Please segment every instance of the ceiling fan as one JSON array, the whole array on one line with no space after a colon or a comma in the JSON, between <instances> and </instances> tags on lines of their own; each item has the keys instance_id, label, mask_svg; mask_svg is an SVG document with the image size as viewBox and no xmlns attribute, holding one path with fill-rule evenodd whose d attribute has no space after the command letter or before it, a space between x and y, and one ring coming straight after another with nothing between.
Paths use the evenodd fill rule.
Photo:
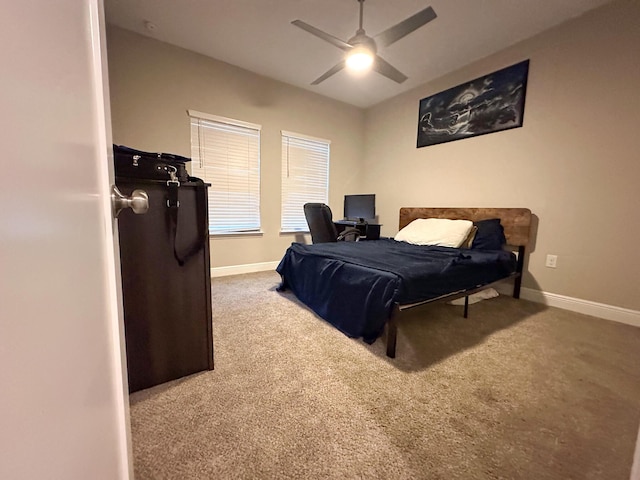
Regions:
<instances>
[{"instance_id":1,"label":"ceiling fan","mask_svg":"<svg viewBox=\"0 0 640 480\"><path fill-rule=\"evenodd\" d=\"M408 77L380 57L377 53L378 46L385 47L390 45L429 22L437 17L432 7L428 7L413 15L373 37L368 36L363 28L363 8L364 0L357 0L360 5L359 20L359 27L354 36L346 42L300 20L295 20L290 23L343 50L346 54L344 59L311 83L311 85L317 85L347 66L356 70L362 70L370 67L380 74L398 83L404 82Z\"/></svg>"}]
</instances>

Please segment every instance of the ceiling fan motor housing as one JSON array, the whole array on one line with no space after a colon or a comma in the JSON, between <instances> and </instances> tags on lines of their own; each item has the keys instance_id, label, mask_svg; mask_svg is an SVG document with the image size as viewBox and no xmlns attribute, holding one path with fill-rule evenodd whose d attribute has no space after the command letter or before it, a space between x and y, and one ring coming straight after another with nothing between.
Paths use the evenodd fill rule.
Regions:
<instances>
[{"instance_id":1,"label":"ceiling fan motor housing","mask_svg":"<svg viewBox=\"0 0 640 480\"><path fill-rule=\"evenodd\" d=\"M373 54L377 54L377 47L374 39L366 35L363 30L357 32L355 36L348 40L347 44L348 43L354 47L361 46L367 49Z\"/></svg>"}]
</instances>

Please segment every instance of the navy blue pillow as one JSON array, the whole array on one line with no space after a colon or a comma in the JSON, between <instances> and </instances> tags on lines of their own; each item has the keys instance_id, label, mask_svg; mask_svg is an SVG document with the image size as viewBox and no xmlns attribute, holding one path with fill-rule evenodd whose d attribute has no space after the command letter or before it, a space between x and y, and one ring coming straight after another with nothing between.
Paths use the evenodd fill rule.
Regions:
<instances>
[{"instance_id":1,"label":"navy blue pillow","mask_svg":"<svg viewBox=\"0 0 640 480\"><path fill-rule=\"evenodd\" d=\"M499 250L506 244L506 240L503 227L500 223L500 219L496 218L474 222L474 225L478 228L474 239L471 248L474 249Z\"/></svg>"}]
</instances>

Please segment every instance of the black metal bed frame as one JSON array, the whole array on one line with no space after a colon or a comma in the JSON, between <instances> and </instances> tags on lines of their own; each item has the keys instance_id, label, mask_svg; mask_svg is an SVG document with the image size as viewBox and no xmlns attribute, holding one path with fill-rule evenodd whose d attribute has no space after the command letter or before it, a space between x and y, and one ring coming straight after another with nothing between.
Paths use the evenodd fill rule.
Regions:
<instances>
[{"instance_id":1,"label":"black metal bed frame","mask_svg":"<svg viewBox=\"0 0 640 480\"><path fill-rule=\"evenodd\" d=\"M397 323L402 312L434 303L440 301L449 301L464 297L465 301L464 306L463 317L468 319L469 296L480 291L490 288L502 282L509 280L514 279L513 298L519 299L520 295L521 283L524 264L525 246L518 246L518 251L516 272L506 277L488 284L454 292L424 301L408 304L403 304L395 303L391 314L386 326L386 355L391 358L395 358L396 351L397 331Z\"/></svg>"}]
</instances>

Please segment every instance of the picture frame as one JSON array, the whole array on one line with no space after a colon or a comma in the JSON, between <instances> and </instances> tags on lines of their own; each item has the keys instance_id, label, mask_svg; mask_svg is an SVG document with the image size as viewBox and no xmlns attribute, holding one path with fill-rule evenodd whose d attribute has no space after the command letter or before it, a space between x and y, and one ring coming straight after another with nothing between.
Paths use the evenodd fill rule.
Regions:
<instances>
[{"instance_id":1,"label":"picture frame","mask_svg":"<svg viewBox=\"0 0 640 480\"><path fill-rule=\"evenodd\" d=\"M529 59L451 88L420 100L418 125L417 148L424 147L505 130L522 127L523 121L529 63Z\"/></svg>"}]
</instances>

